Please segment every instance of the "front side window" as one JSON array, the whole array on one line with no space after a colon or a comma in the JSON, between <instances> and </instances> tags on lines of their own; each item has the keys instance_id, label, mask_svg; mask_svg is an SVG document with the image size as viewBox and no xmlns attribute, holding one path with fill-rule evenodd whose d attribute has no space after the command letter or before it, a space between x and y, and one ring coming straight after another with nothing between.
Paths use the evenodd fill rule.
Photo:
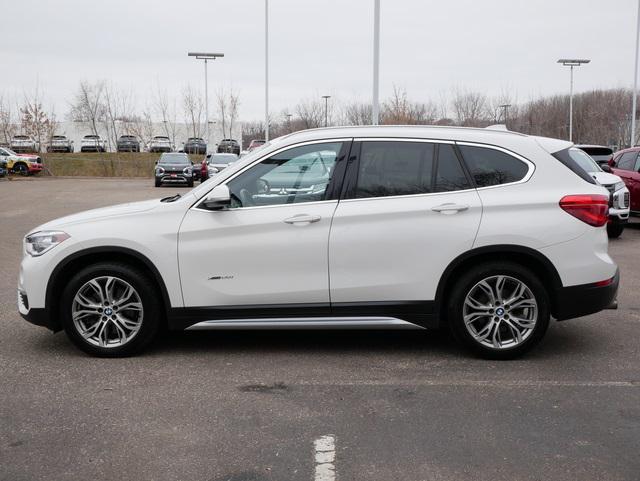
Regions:
<instances>
[{"instance_id":1,"label":"front side window","mask_svg":"<svg viewBox=\"0 0 640 481\"><path fill-rule=\"evenodd\" d=\"M630 170L628 171L634 170L635 161L638 154L637 152L625 152L619 159L617 163L617 168L624 170Z\"/></svg>"},{"instance_id":2,"label":"front side window","mask_svg":"<svg viewBox=\"0 0 640 481\"><path fill-rule=\"evenodd\" d=\"M333 142L306 145L292 148L276 154L260 162L230 181L228 185L231 196L231 208L237 208L272 205L281 205L319 201L325 200L328 186L331 180L335 165L343 146L343 142Z\"/></svg>"},{"instance_id":3,"label":"front side window","mask_svg":"<svg viewBox=\"0 0 640 481\"><path fill-rule=\"evenodd\" d=\"M495 149L474 146L460 145L460 150L465 162L469 169L475 181L477 187L484 187L510 183L522 180L528 172L529 168L527 164L511 155Z\"/></svg>"},{"instance_id":4,"label":"front side window","mask_svg":"<svg viewBox=\"0 0 640 481\"><path fill-rule=\"evenodd\" d=\"M363 142L361 149L358 177L355 193L355 198L380 197L421 194L465 189L470 187L465 175L451 145L422 142L387 141Z\"/></svg>"}]
</instances>

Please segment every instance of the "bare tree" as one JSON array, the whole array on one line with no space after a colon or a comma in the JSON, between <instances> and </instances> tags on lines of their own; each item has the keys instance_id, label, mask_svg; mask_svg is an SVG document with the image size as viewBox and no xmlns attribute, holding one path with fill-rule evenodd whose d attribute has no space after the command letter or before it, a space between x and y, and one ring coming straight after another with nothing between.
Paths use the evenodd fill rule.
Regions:
<instances>
[{"instance_id":1,"label":"bare tree","mask_svg":"<svg viewBox=\"0 0 640 481\"><path fill-rule=\"evenodd\" d=\"M43 107L38 86L30 95L25 93L22 107L20 107L20 120L22 132L34 138L38 144L38 148L42 149L50 139L55 131L57 124L54 113L47 113Z\"/></svg>"},{"instance_id":2,"label":"bare tree","mask_svg":"<svg viewBox=\"0 0 640 481\"><path fill-rule=\"evenodd\" d=\"M155 134L153 119L150 108L144 108L140 115L137 115L132 118L129 124L129 130L132 134L137 136L141 140L143 144L147 145L151 140Z\"/></svg>"},{"instance_id":3,"label":"bare tree","mask_svg":"<svg viewBox=\"0 0 640 481\"><path fill-rule=\"evenodd\" d=\"M221 124L222 134L224 138L229 138L233 137L233 127L235 122L237 121L239 105L239 96L232 88L227 92L223 87L217 91L216 96L218 113Z\"/></svg>"},{"instance_id":4,"label":"bare tree","mask_svg":"<svg viewBox=\"0 0 640 481\"><path fill-rule=\"evenodd\" d=\"M182 99L183 101L183 107L187 129L193 137L202 137L203 126L204 104L203 100L200 94L194 91L191 86L187 86L183 91Z\"/></svg>"},{"instance_id":5,"label":"bare tree","mask_svg":"<svg viewBox=\"0 0 640 481\"><path fill-rule=\"evenodd\" d=\"M490 118L488 112L488 106L487 97L483 94L478 92L464 91L456 90L453 96L452 105L455 116L456 123L461 126L478 127L485 126L490 123Z\"/></svg>"},{"instance_id":6,"label":"bare tree","mask_svg":"<svg viewBox=\"0 0 640 481\"><path fill-rule=\"evenodd\" d=\"M168 97L167 92L158 88L155 97L155 110L159 115L163 124L164 134L171 139L172 144L176 146L177 130L177 114L176 110L175 99L171 103Z\"/></svg>"},{"instance_id":7,"label":"bare tree","mask_svg":"<svg viewBox=\"0 0 640 481\"><path fill-rule=\"evenodd\" d=\"M102 109L104 113L102 120L107 134L107 138L112 148L116 148L118 139L123 133L129 133L130 129L131 119L133 118L132 97L130 93L120 91L111 85L105 84L103 92L103 104Z\"/></svg>"},{"instance_id":8,"label":"bare tree","mask_svg":"<svg viewBox=\"0 0 640 481\"><path fill-rule=\"evenodd\" d=\"M104 121L105 117L104 101L105 89L105 84L101 81L92 84L86 81L81 81L70 110L70 116L73 121L88 123L92 134L98 135L98 127L99 123Z\"/></svg>"},{"instance_id":9,"label":"bare tree","mask_svg":"<svg viewBox=\"0 0 640 481\"><path fill-rule=\"evenodd\" d=\"M430 124L434 123L438 114L438 106L433 102L423 103L410 101L405 90L394 87L392 97L383 103L382 114L382 124L410 125L419 124Z\"/></svg>"},{"instance_id":10,"label":"bare tree","mask_svg":"<svg viewBox=\"0 0 640 481\"><path fill-rule=\"evenodd\" d=\"M11 139L17 133L17 128L10 102L5 100L4 97L0 97L0 142L2 143L9 144Z\"/></svg>"},{"instance_id":11,"label":"bare tree","mask_svg":"<svg viewBox=\"0 0 640 481\"><path fill-rule=\"evenodd\" d=\"M324 103L318 100L305 100L298 104L295 109L298 117L303 129L319 128L324 125Z\"/></svg>"}]
</instances>

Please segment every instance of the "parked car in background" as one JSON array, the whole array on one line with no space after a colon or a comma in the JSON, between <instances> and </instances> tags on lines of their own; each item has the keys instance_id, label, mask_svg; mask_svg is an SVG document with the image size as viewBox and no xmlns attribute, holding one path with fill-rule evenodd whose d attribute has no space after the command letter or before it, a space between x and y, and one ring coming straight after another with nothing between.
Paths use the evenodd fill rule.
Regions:
<instances>
[{"instance_id":1,"label":"parked car in background","mask_svg":"<svg viewBox=\"0 0 640 481\"><path fill-rule=\"evenodd\" d=\"M160 158L156 163L155 172L155 186L158 187L165 183L185 183L190 187L194 185L193 165L187 153L163 153Z\"/></svg>"},{"instance_id":2,"label":"parked car in background","mask_svg":"<svg viewBox=\"0 0 640 481\"><path fill-rule=\"evenodd\" d=\"M266 142L264 139L252 139L247 149L248 153L249 152L259 147L263 146Z\"/></svg>"},{"instance_id":3,"label":"parked car in background","mask_svg":"<svg viewBox=\"0 0 640 481\"><path fill-rule=\"evenodd\" d=\"M202 183L210 177L220 172L239 159L239 155L228 153L217 153L213 154L208 154L202 162L200 172L200 179Z\"/></svg>"},{"instance_id":4,"label":"parked car in background","mask_svg":"<svg viewBox=\"0 0 640 481\"><path fill-rule=\"evenodd\" d=\"M17 153L36 153L40 151L40 146L36 140L31 137L27 135L14 135L10 142L10 149Z\"/></svg>"},{"instance_id":5,"label":"parked car in background","mask_svg":"<svg viewBox=\"0 0 640 481\"><path fill-rule=\"evenodd\" d=\"M88 134L83 137L81 141L81 145L80 152L106 152L106 141L98 135L92 134Z\"/></svg>"},{"instance_id":6,"label":"parked car in background","mask_svg":"<svg viewBox=\"0 0 640 481\"><path fill-rule=\"evenodd\" d=\"M173 152L175 149L173 144L168 136L154 136L151 140L148 145L148 151L154 153L158 153Z\"/></svg>"},{"instance_id":7,"label":"parked car in background","mask_svg":"<svg viewBox=\"0 0 640 481\"><path fill-rule=\"evenodd\" d=\"M64 330L75 345L92 355L114 357L134 354L145 348L164 329L292 328L449 328L459 343L481 356L496 359L514 358L527 352L542 340L552 319L567 320L615 307L619 280L618 267L607 251L606 229L609 194L572 159L571 142L482 129L383 126L305 130L276 140L185 195L132 203L75 214L34 228L25 236L17 297L18 310L26 320L54 331ZM276 193L269 186L269 179L289 179ZM313 189L297 189L300 184L313 185Z\"/></svg>"},{"instance_id":8,"label":"parked car in background","mask_svg":"<svg viewBox=\"0 0 640 481\"><path fill-rule=\"evenodd\" d=\"M607 189L610 194L609 207L609 220L607 226L607 233L610 238L617 238L622 234L625 225L628 221L630 212L630 192L621 178L613 173L611 167L606 164L601 167L595 160L580 147L569 149L569 153L575 162L597 181Z\"/></svg>"},{"instance_id":9,"label":"parked car in background","mask_svg":"<svg viewBox=\"0 0 640 481\"><path fill-rule=\"evenodd\" d=\"M630 203L631 215L640 216L640 147L633 147L615 153L611 163L613 173L619 176L625 183L630 192Z\"/></svg>"},{"instance_id":10,"label":"parked car in background","mask_svg":"<svg viewBox=\"0 0 640 481\"><path fill-rule=\"evenodd\" d=\"M74 153L74 142L68 138L64 135L53 135L50 140L46 148L47 152L51 153L55 152Z\"/></svg>"},{"instance_id":11,"label":"parked car in background","mask_svg":"<svg viewBox=\"0 0 640 481\"><path fill-rule=\"evenodd\" d=\"M240 145L237 140L231 139L222 139L218 145L217 150L218 153L231 153L235 154L239 156L241 151Z\"/></svg>"},{"instance_id":12,"label":"parked car in background","mask_svg":"<svg viewBox=\"0 0 640 481\"><path fill-rule=\"evenodd\" d=\"M137 137L133 135L121 135L117 141L117 152L140 152L140 143Z\"/></svg>"},{"instance_id":13,"label":"parked car in background","mask_svg":"<svg viewBox=\"0 0 640 481\"><path fill-rule=\"evenodd\" d=\"M601 166L608 165L613 156L614 152L612 148L606 146L594 145L576 145L576 147L582 150L588 154Z\"/></svg>"},{"instance_id":14,"label":"parked car in background","mask_svg":"<svg viewBox=\"0 0 640 481\"><path fill-rule=\"evenodd\" d=\"M0 160L5 161L6 163L6 167L9 172L21 175L33 175L42 171L43 167L42 160L39 155L29 154L19 154L7 148L0 147Z\"/></svg>"},{"instance_id":15,"label":"parked car in background","mask_svg":"<svg viewBox=\"0 0 640 481\"><path fill-rule=\"evenodd\" d=\"M207 152L207 143L201 138L195 137L191 137L193 138L188 138L184 145L183 150L185 153L192 154L205 155Z\"/></svg>"}]
</instances>

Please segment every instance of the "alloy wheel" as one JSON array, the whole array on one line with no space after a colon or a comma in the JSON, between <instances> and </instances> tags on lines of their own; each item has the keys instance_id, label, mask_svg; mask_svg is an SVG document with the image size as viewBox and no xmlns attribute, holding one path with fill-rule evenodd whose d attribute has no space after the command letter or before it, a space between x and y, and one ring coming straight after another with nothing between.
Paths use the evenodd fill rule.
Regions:
<instances>
[{"instance_id":1,"label":"alloy wheel","mask_svg":"<svg viewBox=\"0 0 640 481\"><path fill-rule=\"evenodd\" d=\"M536 299L531 290L525 283L513 277L502 275L496 275L481 280L472 287L465 298L463 312L464 325L475 341L484 346L494 349L503 349L512 348L522 344L533 332L538 320L538 307Z\"/></svg>"},{"instance_id":2,"label":"alloy wheel","mask_svg":"<svg viewBox=\"0 0 640 481\"><path fill-rule=\"evenodd\" d=\"M127 282L122 279L111 276L100 276L87 281L77 292L72 302L72 318L75 328L85 341L98 347L111 348L123 346L132 340L141 329L143 318L143 304L137 291Z\"/></svg>"}]
</instances>

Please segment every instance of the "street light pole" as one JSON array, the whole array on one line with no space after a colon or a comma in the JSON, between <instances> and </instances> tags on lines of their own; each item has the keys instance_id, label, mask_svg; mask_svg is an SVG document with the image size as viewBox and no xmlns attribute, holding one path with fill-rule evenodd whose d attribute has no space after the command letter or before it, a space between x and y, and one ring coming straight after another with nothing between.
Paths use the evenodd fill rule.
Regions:
<instances>
[{"instance_id":1,"label":"street light pole","mask_svg":"<svg viewBox=\"0 0 640 481\"><path fill-rule=\"evenodd\" d=\"M205 86L205 127L207 146L208 146L210 140L209 119L209 114L208 107L209 109L208 92L208 60L214 60L217 58L225 57L223 53L212 53L192 52L188 52L188 57L194 57L200 60L204 60Z\"/></svg>"},{"instance_id":2,"label":"street light pole","mask_svg":"<svg viewBox=\"0 0 640 481\"><path fill-rule=\"evenodd\" d=\"M327 127L328 125L328 99L332 96L326 95L322 96L322 97L325 101L325 109L324 115L325 119L324 126Z\"/></svg>"},{"instance_id":3,"label":"street light pole","mask_svg":"<svg viewBox=\"0 0 640 481\"><path fill-rule=\"evenodd\" d=\"M572 142L573 116L573 79L574 67L578 67L584 64L590 63L590 59L559 59L556 63L560 63L564 66L570 66L570 96L569 119L569 141Z\"/></svg>"},{"instance_id":4,"label":"street light pole","mask_svg":"<svg viewBox=\"0 0 640 481\"><path fill-rule=\"evenodd\" d=\"M372 110L372 125L379 125L379 52L380 20L380 0L374 0L374 34L373 57L373 87Z\"/></svg>"},{"instance_id":5,"label":"street light pole","mask_svg":"<svg viewBox=\"0 0 640 481\"><path fill-rule=\"evenodd\" d=\"M268 143L269 139L269 45L269 39L268 28L269 24L268 15L269 11L268 0L265 0L265 139Z\"/></svg>"},{"instance_id":6,"label":"street light pole","mask_svg":"<svg viewBox=\"0 0 640 481\"><path fill-rule=\"evenodd\" d=\"M632 114L630 147L633 147L635 145L636 137L636 121L637 99L638 66L638 60L640 45L640 0L639 0L638 5L637 23L636 36L636 41L634 77L633 93L632 110Z\"/></svg>"},{"instance_id":7,"label":"street light pole","mask_svg":"<svg viewBox=\"0 0 640 481\"><path fill-rule=\"evenodd\" d=\"M507 127L508 117L508 108L512 105L510 104L503 104L498 107L503 109L503 115L504 123L505 127Z\"/></svg>"}]
</instances>

